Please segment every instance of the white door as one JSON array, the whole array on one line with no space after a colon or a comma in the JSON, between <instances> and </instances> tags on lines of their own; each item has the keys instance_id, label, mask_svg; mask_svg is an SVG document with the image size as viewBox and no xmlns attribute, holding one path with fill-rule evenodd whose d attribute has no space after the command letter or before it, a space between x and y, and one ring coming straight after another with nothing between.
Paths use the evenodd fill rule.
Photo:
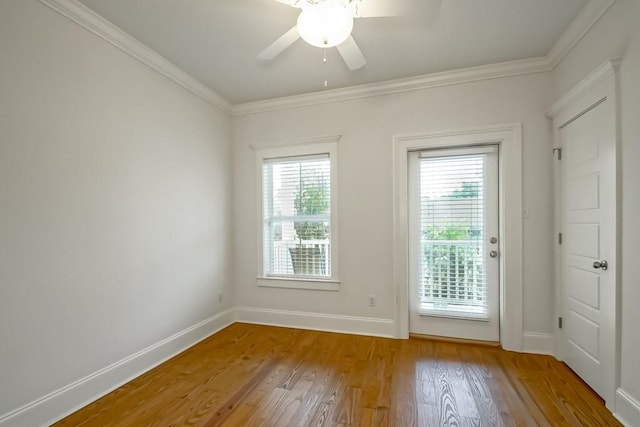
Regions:
<instances>
[{"instance_id":1,"label":"white door","mask_svg":"<svg viewBox=\"0 0 640 427\"><path fill-rule=\"evenodd\" d=\"M563 285L563 360L598 393L607 400L613 397L607 387L614 381L616 283L615 270L616 188L615 165L616 161L615 118L612 101L605 99L560 129L561 153L561 228L562 232L561 257L561 273Z\"/></svg>"},{"instance_id":2,"label":"white door","mask_svg":"<svg viewBox=\"0 0 640 427\"><path fill-rule=\"evenodd\" d=\"M498 145L486 145L473 147L414 152L409 154L409 305L409 333L499 342L499 253L500 241L498 233Z\"/></svg>"}]
</instances>

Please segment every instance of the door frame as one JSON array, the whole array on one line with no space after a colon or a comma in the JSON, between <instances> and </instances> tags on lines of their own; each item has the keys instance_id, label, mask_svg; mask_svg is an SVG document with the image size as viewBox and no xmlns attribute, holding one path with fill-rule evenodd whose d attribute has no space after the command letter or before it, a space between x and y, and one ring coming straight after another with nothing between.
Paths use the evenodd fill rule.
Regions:
<instances>
[{"instance_id":1,"label":"door frame","mask_svg":"<svg viewBox=\"0 0 640 427\"><path fill-rule=\"evenodd\" d=\"M601 356L604 375L603 379L605 394L603 398L608 408L614 410L616 389L620 381L619 363L620 347L620 282L621 269L619 268L621 249L620 229L621 221L621 199L619 194L621 186L620 161L620 148L618 78L621 60L607 60L588 75L547 110L547 115L553 122L553 150L562 149L560 130L603 102L607 100L614 121L615 157L614 173L616 186L615 195L615 218L614 235L616 242L613 256L608 258L615 260L610 262L608 274L612 275L614 283L614 296L608 307L613 312L613 316L606 316L607 322L601 334L613 341L613 345L606 347L611 350ZM562 278L562 247L556 242L554 250L555 319L559 319L565 311L564 302L565 288ZM555 236L562 232L561 162L554 161L554 226ZM559 360L564 360L566 337L563 329L559 328L559 324L555 322L554 337L555 357Z\"/></svg>"},{"instance_id":2,"label":"door frame","mask_svg":"<svg viewBox=\"0 0 640 427\"><path fill-rule=\"evenodd\" d=\"M522 351L523 331L523 229L522 206L522 128L520 123L507 124L400 136L393 137L394 194L394 243L393 252L395 305L394 310L394 320L397 338L409 338L409 273L408 202L408 153L412 151L438 148L443 149L476 145L491 144L499 144L499 192L500 266L500 341L505 350Z\"/></svg>"}]
</instances>

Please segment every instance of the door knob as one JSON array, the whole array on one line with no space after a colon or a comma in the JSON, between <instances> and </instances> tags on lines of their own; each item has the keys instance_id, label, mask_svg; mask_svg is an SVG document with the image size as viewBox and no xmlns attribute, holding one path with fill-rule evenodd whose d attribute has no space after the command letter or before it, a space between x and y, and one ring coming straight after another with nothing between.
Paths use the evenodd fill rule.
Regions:
<instances>
[{"instance_id":1,"label":"door knob","mask_svg":"<svg viewBox=\"0 0 640 427\"><path fill-rule=\"evenodd\" d=\"M601 260L603 261L597 261L593 263L593 268L596 269L601 269L605 272L608 268L608 262L605 260Z\"/></svg>"},{"instance_id":2,"label":"door knob","mask_svg":"<svg viewBox=\"0 0 640 427\"><path fill-rule=\"evenodd\" d=\"M494 251L490 251L489 255L491 256L489 257L496 258L498 254L497 251L493 250Z\"/></svg>"}]
</instances>

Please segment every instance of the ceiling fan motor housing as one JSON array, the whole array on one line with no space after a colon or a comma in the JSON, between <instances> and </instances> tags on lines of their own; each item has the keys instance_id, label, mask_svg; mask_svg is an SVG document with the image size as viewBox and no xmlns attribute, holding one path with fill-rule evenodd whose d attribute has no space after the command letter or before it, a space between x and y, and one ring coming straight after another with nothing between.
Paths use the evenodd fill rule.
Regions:
<instances>
[{"instance_id":1,"label":"ceiling fan motor housing","mask_svg":"<svg viewBox=\"0 0 640 427\"><path fill-rule=\"evenodd\" d=\"M314 3L303 3L302 10L297 21L297 27L302 39L311 45L316 47L325 48L336 46L345 41L351 34L353 27L353 9L340 0L325 0Z\"/></svg>"}]
</instances>

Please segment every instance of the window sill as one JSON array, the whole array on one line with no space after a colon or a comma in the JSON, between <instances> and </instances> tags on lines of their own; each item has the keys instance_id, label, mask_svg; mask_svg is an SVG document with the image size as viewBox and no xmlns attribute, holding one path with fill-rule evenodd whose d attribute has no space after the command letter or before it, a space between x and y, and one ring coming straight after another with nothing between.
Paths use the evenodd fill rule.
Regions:
<instances>
[{"instance_id":1,"label":"window sill","mask_svg":"<svg viewBox=\"0 0 640 427\"><path fill-rule=\"evenodd\" d=\"M275 277L257 277L257 283L259 287L282 288L308 290L335 291L339 291L340 282L336 280L314 279L297 278Z\"/></svg>"}]
</instances>

